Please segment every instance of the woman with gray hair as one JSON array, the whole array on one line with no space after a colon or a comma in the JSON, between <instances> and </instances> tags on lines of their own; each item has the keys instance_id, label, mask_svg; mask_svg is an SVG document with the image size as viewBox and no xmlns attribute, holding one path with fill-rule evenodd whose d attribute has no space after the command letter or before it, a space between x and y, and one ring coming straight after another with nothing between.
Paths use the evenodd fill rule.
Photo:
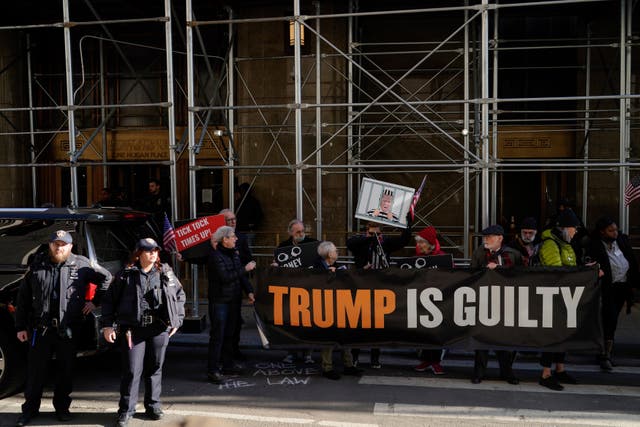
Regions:
<instances>
[{"instance_id":1,"label":"woman with gray hair","mask_svg":"<svg viewBox=\"0 0 640 427\"><path fill-rule=\"evenodd\" d=\"M213 250L210 255L208 265L209 287L208 291L209 303L209 312L211 323L208 358L208 380L219 385L224 379L223 373L232 374L237 374L241 372L242 366L233 362L233 336L237 319L236 313L239 311L242 299L242 291L246 291L250 303L254 302L253 290L247 277L249 269L241 263L238 252L235 247L237 238L233 227L221 226L213 235L211 239ZM222 356L222 370L217 363Z\"/></svg>"},{"instance_id":2,"label":"woman with gray hair","mask_svg":"<svg viewBox=\"0 0 640 427\"><path fill-rule=\"evenodd\" d=\"M318 246L317 250L319 257L314 266L314 268L321 270L333 271L346 269L345 265L339 266L336 265L338 254L336 246L331 241L322 241ZM336 380L340 379L340 374L333 369L333 347L326 347L321 352L321 357L322 375L327 378L332 380ZM344 367L343 374L359 376L362 371L354 366L351 351L343 348L341 351Z\"/></svg>"}]
</instances>

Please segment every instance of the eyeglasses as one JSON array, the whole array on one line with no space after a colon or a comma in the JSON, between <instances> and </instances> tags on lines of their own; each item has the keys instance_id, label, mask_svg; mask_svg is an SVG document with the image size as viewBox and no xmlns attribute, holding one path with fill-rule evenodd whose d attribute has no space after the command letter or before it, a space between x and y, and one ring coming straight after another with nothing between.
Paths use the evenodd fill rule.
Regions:
<instances>
[{"instance_id":1,"label":"eyeglasses","mask_svg":"<svg viewBox=\"0 0 640 427\"><path fill-rule=\"evenodd\" d=\"M234 218L226 218L225 221L226 223L235 222L236 222L236 217L232 217Z\"/></svg>"}]
</instances>

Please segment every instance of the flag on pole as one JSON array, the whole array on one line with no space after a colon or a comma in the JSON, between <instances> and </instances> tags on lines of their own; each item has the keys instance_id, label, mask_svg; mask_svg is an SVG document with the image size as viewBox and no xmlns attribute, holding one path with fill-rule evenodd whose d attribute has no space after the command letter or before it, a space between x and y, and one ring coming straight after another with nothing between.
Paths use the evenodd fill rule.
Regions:
<instances>
[{"instance_id":1,"label":"flag on pole","mask_svg":"<svg viewBox=\"0 0 640 427\"><path fill-rule=\"evenodd\" d=\"M625 188L624 195L625 206L627 206L634 200L640 197L640 175L637 175L631 179Z\"/></svg>"},{"instance_id":2,"label":"flag on pole","mask_svg":"<svg viewBox=\"0 0 640 427\"><path fill-rule=\"evenodd\" d=\"M164 214L163 233L163 244L164 250L170 253L174 253L178 251L177 250L174 230L165 212Z\"/></svg>"},{"instance_id":3,"label":"flag on pole","mask_svg":"<svg viewBox=\"0 0 640 427\"><path fill-rule=\"evenodd\" d=\"M412 221L414 220L415 216L415 208L420 198L420 196L426 181L426 175L425 175L420 186L413 196L412 202L410 206L410 212Z\"/></svg>"}]
</instances>

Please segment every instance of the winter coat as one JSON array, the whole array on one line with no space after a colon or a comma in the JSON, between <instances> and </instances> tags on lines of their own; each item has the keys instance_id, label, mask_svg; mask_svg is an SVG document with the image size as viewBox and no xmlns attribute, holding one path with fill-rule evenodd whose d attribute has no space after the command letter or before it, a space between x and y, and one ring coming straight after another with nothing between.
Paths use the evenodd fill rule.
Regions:
<instances>
[{"instance_id":1,"label":"winter coat","mask_svg":"<svg viewBox=\"0 0 640 427\"><path fill-rule=\"evenodd\" d=\"M98 305L112 278L111 272L83 256L71 253L69 257L60 268L60 292L59 313L49 313L49 305L54 286L53 279L53 270L55 266L51 261L49 251L37 255L31 264L22 282L18 292L15 327L18 332L43 325L48 326L53 318L58 319L61 328L79 323L83 320L82 310L86 302L87 288L91 282L97 286L97 290L91 302Z\"/></svg>"},{"instance_id":2,"label":"winter coat","mask_svg":"<svg viewBox=\"0 0 640 427\"><path fill-rule=\"evenodd\" d=\"M109 327L116 323L121 325L136 326L141 325L142 316L141 287L141 275L139 267L134 265L127 267L119 272L105 295L102 307L101 323L103 327ZM181 328L185 315L184 305L186 298L183 288L173 271L167 264L162 264L160 270L160 281L162 292L162 304L166 309L166 321L171 328Z\"/></svg>"}]
</instances>

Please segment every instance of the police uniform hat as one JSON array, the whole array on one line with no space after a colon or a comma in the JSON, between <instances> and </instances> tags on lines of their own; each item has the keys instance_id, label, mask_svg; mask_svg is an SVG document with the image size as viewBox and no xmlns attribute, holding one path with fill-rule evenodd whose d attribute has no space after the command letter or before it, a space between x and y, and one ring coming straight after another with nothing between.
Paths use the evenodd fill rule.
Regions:
<instances>
[{"instance_id":1,"label":"police uniform hat","mask_svg":"<svg viewBox=\"0 0 640 427\"><path fill-rule=\"evenodd\" d=\"M154 239L150 238L143 238L145 239L140 239L136 244L135 250L150 251L157 249L159 250L161 249Z\"/></svg>"},{"instance_id":2,"label":"police uniform hat","mask_svg":"<svg viewBox=\"0 0 640 427\"><path fill-rule=\"evenodd\" d=\"M70 233L64 230L57 230L51 234L49 242L52 243L56 241L61 241L65 243L65 244L69 244L73 243L73 239Z\"/></svg>"},{"instance_id":3,"label":"police uniform hat","mask_svg":"<svg viewBox=\"0 0 640 427\"><path fill-rule=\"evenodd\" d=\"M497 235L502 236L504 235L504 231L503 227L497 224L495 224L489 226L481 231L481 234L485 236L492 235Z\"/></svg>"}]
</instances>

